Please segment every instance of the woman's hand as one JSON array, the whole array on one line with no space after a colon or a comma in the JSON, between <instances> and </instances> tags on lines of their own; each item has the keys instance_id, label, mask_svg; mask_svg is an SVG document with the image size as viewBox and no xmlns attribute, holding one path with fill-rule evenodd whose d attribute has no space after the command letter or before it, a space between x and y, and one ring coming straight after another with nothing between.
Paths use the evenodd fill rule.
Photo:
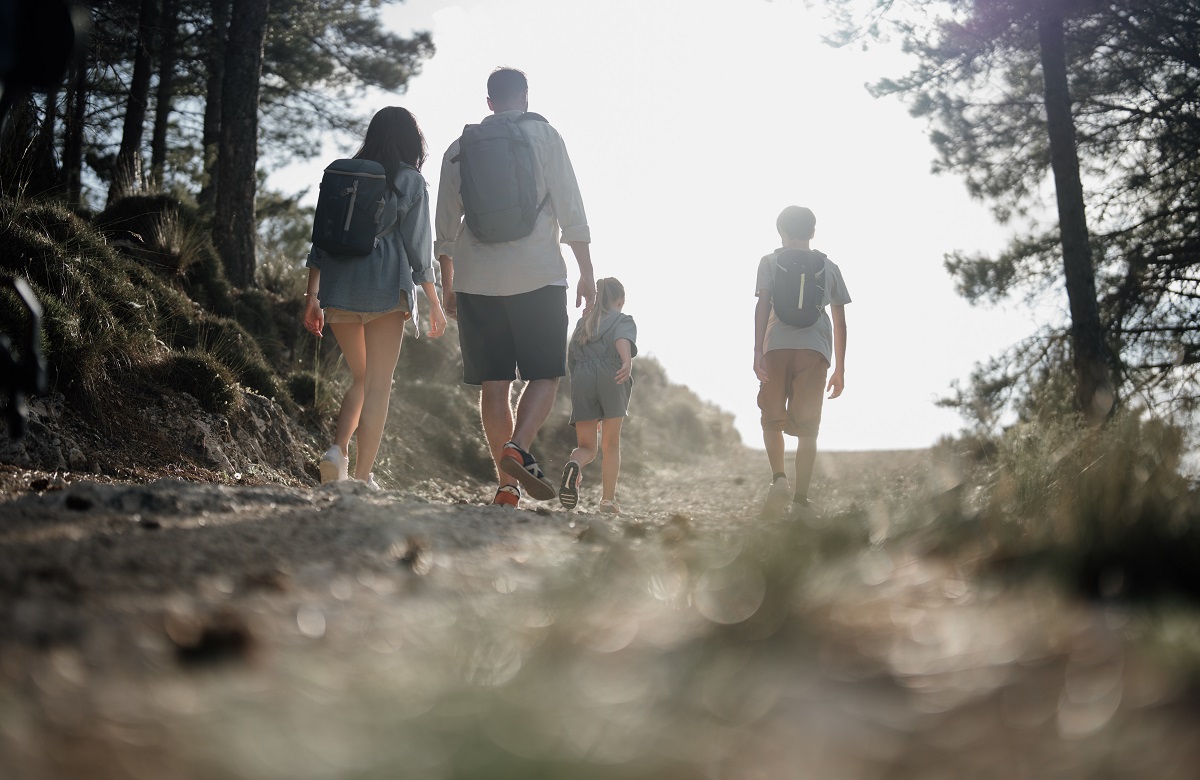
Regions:
<instances>
[{"instance_id":1,"label":"woman's hand","mask_svg":"<svg viewBox=\"0 0 1200 780\"><path fill-rule=\"evenodd\" d=\"M323 337L323 329L325 322L324 314L316 295L310 294L306 296L306 305L304 315L304 323L307 330L308 330L319 338Z\"/></svg>"},{"instance_id":2,"label":"woman's hand","mask_svg":"<svg viewBox=\"0 0 1200 780\"><path fill-rule=\"evenodd\" d=\"M631 379L631 360L624 360L620 368L614 378L617 384L623 384Z\"/></svg>"}]
</instances>

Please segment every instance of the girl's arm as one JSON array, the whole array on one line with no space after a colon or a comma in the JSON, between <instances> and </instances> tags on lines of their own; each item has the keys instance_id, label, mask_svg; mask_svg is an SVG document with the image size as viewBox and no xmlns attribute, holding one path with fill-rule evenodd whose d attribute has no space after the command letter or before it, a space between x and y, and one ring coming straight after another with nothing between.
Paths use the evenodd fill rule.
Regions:
<instances>
[{"instance_id":1,"label":"girl's arm","mask_svg":"<svg viewBox=\"0 0 1200 780\"><path fill-rule=\"evenodd\" d=\"M324 315L318 297L320 277L320 268L310 267L305 298L304 324L307 329L321 339L324 325Z\"/></svg>"},{"instance_id":2,"label":"girl's arm","mask_svg":"<svg viewBox=\"0 0 1200 780\"><path fill-rule=\"evenodd\" d=\"M446 315L438 298L435 285L432 281L422 283L421 286L430 305L430 329L429 334L431 338L437 338L445 332L447 322Z\"/></svg>"},{"instance_id":3,"label":"girl's arm","mask_svg":"<svg viewBox=\"0 0 1200 780\"><path fill-rule=\"evenodd\" d=\"M622 364L614 378L617 384L622 384L628 381L631 377L631 364L632 360L631 351L631 342L627 339L621 338L616 340L615 344L617 352L621 359Z\"/></svg>"}]
</instances>

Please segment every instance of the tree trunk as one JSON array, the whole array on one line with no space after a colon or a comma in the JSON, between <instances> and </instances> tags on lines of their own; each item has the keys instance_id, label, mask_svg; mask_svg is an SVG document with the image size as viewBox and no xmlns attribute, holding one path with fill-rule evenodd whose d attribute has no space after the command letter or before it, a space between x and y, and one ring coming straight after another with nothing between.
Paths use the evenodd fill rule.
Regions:
<instances>
[{"instance_id":1,"label":"tree trunk","mask_svg":"<svg viewBox=\"0 0 1200 780\"><path fill-rule=\"evenodd\" d=\"M208 50L205 111L203 122L202 147L204 171L204 180L198 199L201 206L211 210L215 202L218 171L217 160L222 114L221 105L226 53L229 30L230 0L212 0L211 9L212 25Z\"/></svg>"},{"instance_id":2,"label":"tree trunk","mask_svg":"<svg viewBox=\"0 0 1200 780\"><path fill-rule=\"evenodd\" d=\"M1051 162L1055 182L1065 280L1071 316L1071 335L1079 403L1085 416L1093 423L1103 422L1113 409L1116 401L1109 371L1108 354L1096 296L1095 279L1086 218L1067 75L1063 19L1057 12L1047 10L1038 19L1040 51L1045 83L1044 98L1047 115Z\"/></svg>"},{"instance_id":3,"label":"tree trunk","mask_svg":"<svg viewBox=\"0 0 1200 780\"><path fill-rule=\"evenodd\" d=\"M156 111L151 146L151 180L155 187L159 188L163 185L165 158L167 151L167 136L168 124L173 105L177 56L176 48L177 28L176 0L163 0L162 29L159 63L159 80L156 99Z\"/></svg>"},{"instance_id":4,"label":"tree trunk","mask_svg":"<svg viewBox=\"0 0 1200 780\"><path fill-rule=\"evenodd\" d=\"M245 289L253 286L256 266L255 249L256 226L255 211L259 82L261 74L269 0L240 0L234 4L230 22L224 81L222 89L222 115L218 161L217 197L213 230L215 243L231 284Z\"/></svg>"},{"instance_id":5,"label":"tree trunk","mask_svg":"<svg viewBox=\"0 0 1200 780\"><path fill-rule=\"evenodd\" d=\"M44 117L32 147L30 165L30 176L26 192L29 196L51 193L57 188L59 180L58 166L55 157L55 139L58 123L58 104L60 93L56 87L46 94Z\"/></svg>"},{"instance_id":6,"label":"tree trunk","mask_svg":"<svg viewBox=\"0 0 1200 780\"><path fill-rule=\"evenodd\" d=\"M108 197L109 204L140 185L142 168L141 149L144 126L148 105L156 41L161 13L160 0L142 0L141 5L133 71L124 119L121 144L116 160Z\"/></svg>"},{"instance_id":7,"label":"tree trunk","mask_svg":"<svg viewBox=\"0 0 1200 780\"><path fill-rule=\"evenodd\" d=\"M73 209L81 208L82 202L83 134L88 92L87 75L87 56L81 53L74 63L68 96L68 105L63 144L63 178L65 183L68 206Z\"/></svg>"}]
</instances>

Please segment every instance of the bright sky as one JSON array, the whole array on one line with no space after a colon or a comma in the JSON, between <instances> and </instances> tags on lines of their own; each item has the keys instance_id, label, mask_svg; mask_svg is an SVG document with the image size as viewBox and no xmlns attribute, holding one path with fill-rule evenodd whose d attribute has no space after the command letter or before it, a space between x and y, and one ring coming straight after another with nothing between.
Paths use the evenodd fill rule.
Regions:
<instances>
[{"instance_id":1,"label":"bright sky","mask_svg":"<svg viewBox=\"0 0 1200 780\"><path fill-rule=\"evenodd\" d=\"M424 171L435 194L441 155L466 124L486 116L486 77L498 65L518 67L530 80L530 109L544 115L566 139L587 209L596 277L617 276L628 290L625 311L638 321L640 351L658 357L671 378L732 413L745 444L762 447L752 363L755 272L760 258L779 245L774 219L789 204L810 206L819 218L814 245L839 264L854 302L846 307L849 334L845 394L826 403L819 447L828 450L920 448L963 427L956 413L933 406L955 378L965 380L974 364L1033 331L1031 315L1023 309L973 309L955 293L941 262L945 252L998 249L1007 235L955 177L930 174L933 152L922 125L896 99L873 99L863 85L906 70L893 51L834 50L820 42L823 21L800 0L504 0L410 0L385 10L385 19L399 33L428 29L438 50L403 95L381 96L379 105L401 104L416 114L432 152ZM271 187L315 191L325 159L275 173ZM578 274L569 250L564 246L573 286ZM328 149L330 158L351 151L350 143ZM631 411L654 400L634 393Z\"/></svg>"}]
</instances>

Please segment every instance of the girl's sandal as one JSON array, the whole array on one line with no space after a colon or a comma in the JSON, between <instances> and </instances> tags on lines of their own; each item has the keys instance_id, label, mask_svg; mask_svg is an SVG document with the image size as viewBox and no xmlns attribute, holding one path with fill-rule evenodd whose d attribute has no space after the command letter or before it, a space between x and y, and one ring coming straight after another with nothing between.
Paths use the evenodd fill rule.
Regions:
<instances>
[{"instance_id":1,"label":"girl's sandal","mask_svg":"<svg viewBox=\"0 0 1200 780\"><path fill-rule=\"evenodd\" d=\"M620 514L620 508L618 503L614 500L602 500L598 506L598 511L602 513L611 514Z\"/></svg>"}]
</instances>

